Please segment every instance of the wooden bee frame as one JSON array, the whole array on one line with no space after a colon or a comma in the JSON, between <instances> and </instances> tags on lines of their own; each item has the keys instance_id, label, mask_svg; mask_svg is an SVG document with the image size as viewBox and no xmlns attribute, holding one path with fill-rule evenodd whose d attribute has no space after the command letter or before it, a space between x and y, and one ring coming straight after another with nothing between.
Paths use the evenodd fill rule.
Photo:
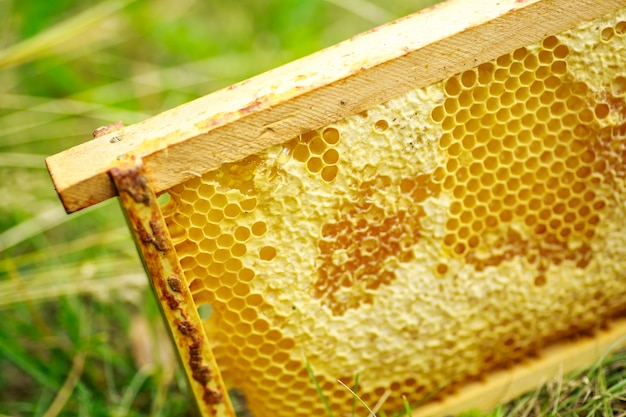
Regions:
<instances>
[{"instance_id":1,"label":"wooden bee frame","mask_svg":"<svg viewBox=\"0 0 626 417\"><path fill-rule=\"evenodd\" d=\"M533 65L533 60L541 62L540 52L529 53L524 47L535 44L548 48L558 62L547 71L561 76L565 70L564 58L569 52L557 51L557 35L590 21L618 13L626 7L626 1L616 0L599 2L583 0L573 2L564 0L496 1L477 2L456 0L388 24L338 45L128 127L117 124L94 134L94 140L50 157L46 161L58 193L67 211L74 212L118 194L154 290L188 376L190 385L203 415L234 416L213 351L212 329L201 321L197 312L198 303L219 291L212 287L197 290L198 285L208 285L189 267L183 265L176 247L193 246L180 237L173 238L171 232L190 222L188 218L175 225L173 214L157 204L156 195L169 191L181 206L194 207L194 202L183 199L186 184L198 182L188 187L199 199L201 186L217 184L229 188L209 175L222 169L246 170L248 165L255 167L272 158L273 166L264 166L272 177L285 154L291 159L296 147L324 139L328 143L320 145L319 155L335 146L340 122L384 103L389 103L413 91L440 83L438 97L427 115L432 123L465 123L474 109L459 113L445 108L445 98L460 96L459 90L480 66L517 51ZM546 379L595 361L609 349L622 343L626 330L626 321L622 317L626 294L603 294L598 290L598 299L606 299L612 308L594 307L602 312L594 326L588 323L579 331L595 334L592 338L569 339L578 335L574 324L557 335L543 335L537 345L548 342L548 347L524 346L517 361L491 366L488 373L470 372L459 382L455 392L416 408L415 415L446 415L474 407L486 409L532 388ZM406 189L420 212L413 217L404 214L392 218L397 231L412 220L417 226L398 235L413 233L415 242L423 234L420 221L428 216L422 202L446 193L451 200L456 188L445 189L442 179L435 178L444 169L438 158L459 156L439 142L440 154L433 153L433 164L416 176L395 183L388 177L381 179L381 187ZM295 410L310 414L321 408L307 399L310 411L293 406L301 397L316 393L312 387L300 388L307 376L303 364L293 360L296 344L307 335L300 334L289 339L280 335L267 339L268 357L279 361L300 379L288 380L300 390L289 393L291 403L278 409L263 408L263 386L255 393L260 415L293 415ZM613 114L606 97L610 97L615 108L620 108L626 77L614 70L616 75L610 91L586 95L577 91L561 101L568 104L544 110L542 114L556 114L568 106L593 105L598 123L597 136L605 134L603 122L620 135L624 123L618 110ZM210 203L223 209L224 224L240 214L253 212L258 202L248 204L242 187L234 187L221 193L221 203ZM457 245L452 237L452 243L444 243L442 252L451 259L450 264L437 263L432 272L434 278L453 280L451 269L468 260L468 247ZM314 307L312 317L336 309L328 316L335 320L350 310L375 305L371 298L353 299L347 296ZM538 276L522 275L533 282L526 287L533 291L546 285L546 275L563 263L588 262L588 258L570 259L567 253L552 264L538 266ZM305 161L316 160L307 167L312 178L330 183L336 179L337 154L332 153L324 160L333 168L325 173L317 166L324 157L315 156ZM572 177L591 178L586 166L577 167L577 161L594 162L595 155L613 146L603 142L592 155L588 152L571 162ZM620 20L600 32L601 42L607 43L614 36L622 37L626 31L626 21ZM261 264L276 258L276 248L266 245L254 250L255 261ZM390 122L382 116L373 127L375 135L390 128ZM572 91L581 86L557 76L551 82L559 87L565 84ZM333 388L323 388L335 396L335 405L345 400L343 393ZM543 154L520 161L518 165L535 166ZM268 305L259 289L251 306ZM245 243L250 234L259 237L265 233L264 229L256 233L252 226L240 240ZM494 160L505 151L497 142L490 151ZM520 255L504 251L497 262L502 263ZM229 247L221 252L238 253L241 259L248 250ZM475 268L483 270L498 264L490 258ZM563 240L573 231L559 224L553 229L561 231ZM589 191L598 184L589 179L589 183L574 182ZM403 261L413 261L415 251L403 251ZM243 365L230 361L228 365L246 372L248 361ZM292 306L295 318L304 308L295 301ZM279 356L271 351L271 343L283 346ZM205 235L205 241L218 241L212 230ZM247 314L251 323L258 318L251 307ZM254 369L261 381L269 382L271 378ZM514 215L509 212L499 218L504 224ZM409 378L410 382L401 387L408 389L416 385L415 378ZM366 394L371 397L384 390L380 386ZM289 321L274 311L269 312L282 320L278 327ZM342 256L349 251L327 244ZM428 206L430 217L436 217L436 206ZM461 177L460 171L451 170L447 177ZM322 298L327 287L319 286L317 297ZM618 267L614 281L622 281L622 272ZM447 132L449 137L462 142L450 128ZM250 288L226 290L246 294ZM473 376L484 378L479 382L468 382ZM586 214L593 226L600 221ZM473 145L469 139L464 145L470 152ZM559 242L563 250L569 250L568 243ZM329 254L325 259L330 266L334 258ZM367 208L369 203L359 202L355 206ZM568 154L553 154L566 161ZM523 253L523 261L528 263L531 256ZM270 403L277 393L272 392L266 401ZM552 178L542 174L536 182ZM551 74L547 73L536 78L549 79ZM274 370L280 378L288 373ZM291 362L286 362L287 349L291 355ZM318 359L317 366L324 367L324 360ZM593 192L587 200L596 203ZM468 205L475 205L475 199L468 199ZM253 328L247 322L240 329ZM343 380L345 374L331 376ZM484 177L492 174L487 166ZM471 238L464 242L473 248ZM507 345L509 338L497 342ZM230 264L240 267L241 260ZM583 140L576 145L584 148ZM269 319L262 318L266 327ZM233 297L230 292L222 298ZM470 163L466 154L464 161Z\"/></svg>"}]
</instances>

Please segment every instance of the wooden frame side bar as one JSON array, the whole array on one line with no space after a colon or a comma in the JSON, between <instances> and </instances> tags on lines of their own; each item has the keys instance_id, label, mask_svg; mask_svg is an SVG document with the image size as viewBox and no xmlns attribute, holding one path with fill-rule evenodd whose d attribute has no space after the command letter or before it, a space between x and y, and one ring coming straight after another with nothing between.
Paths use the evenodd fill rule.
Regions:
<instances>
[{"instance_id":1,"label":"wooden frame side bar","mask_svg":"<svg viewBox=\"0 0 626 417\"><path fill-rule=\"evenodd\" d=\"M118 158L135 157L143 159L147 175L158 193L191 177L258 152L310 130L319 128L420 87L426 86L526 45L534 43L551 34L555 34L624 6L625 0L452 0L427 10L387 24L332 47L191 102L136 124L108 134L48 158L46 162L56 188L67 211L76 211L114 196L116 192L107 173L117 162Z\"/></svg>"},{"instance_id":2,"label":"wooden frame side bar","mask_svg":"<svg viewBox=\"0 0 626 417\"><path fill-rule=\"evenodd\" d=\"M155 194L143 172L141 161L127 161L129 162L111 169L111 178L120 196L120 202L147 272L155 295L178 352L191 389L202 416L227 417L236 417L210 346L180 265Z\"/></svg>"}]
</instances>

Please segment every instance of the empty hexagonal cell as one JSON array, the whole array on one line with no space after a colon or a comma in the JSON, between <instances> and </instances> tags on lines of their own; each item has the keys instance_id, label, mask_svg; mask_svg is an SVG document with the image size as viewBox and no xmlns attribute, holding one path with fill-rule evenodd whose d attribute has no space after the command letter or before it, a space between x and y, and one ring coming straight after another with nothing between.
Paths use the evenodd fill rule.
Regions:
<instances>
[{"instance_id":1,"label":"empty hexagonal cell","mask_svg":"<svg viewBox=\"0 0 626 417\"><path fill-rule=\"evenodd\" d=\"M321 178L326 182L331 182L336 178L338 173L338 169L337 166L332 165L330 166L326 166L322 168L321 173Z\"/></svg>"},{"instance_id":2,"label":"empty hexagonal cell","mask_svg":"<svg viewBox=\"0 0 626 417\"><path fill-rule=\"evenodd\" d=\"M319 136L315 136L308 144L308 147L311 154L318 155L322 154L325 150L326 150L327 146L326 142Z\"/></svg>"},{"instance_id":3,"label":"empty hexagonal cell","mask_svg":"<svg viewBox=\"0 0 626 417\"><path fill-rule=\"evenodd\" d=\"M327 164L331 164L329 165L335 164L338 162L339 158L339 153L336 149L333 148L327 149L323 155L323 161Z\"/></svg>"},{"instance_id":4,"label":"empty hexagonal cell","mask_svg":"<svg viewBox=\"0 0 626 417\"><path fill-rule=\"evenodd\" d=\"M227 197L223 194L216 194L212 196L210 200L212 207L220 209L224 207L228 202L228 201Z\"/></svg>"},{"instance_id":5,"label":"empty hexagonal cell","mask_svg":"<svg viewBox=\"0 0 626 417\"><path fill-rule=\"evenodd\" d=\"M210 254L203 252L196 255L195 259L198 265L203 266L201 267L206 267L213 263L214 262L213 258Z\"/></svg>"},{"instance_id":6,"label":"empty hexagonal cell","mask_svg":"<svg viewBox=\"0 0 626 417\"><path fill-rule=\"evenodd\" d=\"M204 306L209 307L208 305L213 302L214 302L214 297L212 292L204 290L198 292L193 294L193 299L195 304L200 306L202 307ZM203 314L199 317L203 320L207 318L208 317L204 314Z\"/></svg>"},{"instance_id":7,"label":"empty hexagonal cell","mask_svg":"<svg viewBox=\"0 0 626 417\"><path fill-rule=\"evenodd\" d=\"M242 268L242 269L238 271L238 279L243 282L250 282L255 276L255 274L253 270L249 268Z\"/></svg>"},{"instance_id":8,"label":"empty hexagonal cell","mask_svg":"<svg viewBox=\"0 0 626 417\"><path fill-rule=\"evenodd\" d=\"M243 312L246 308L247 310L246 304L244 299L238 298L234 298L229 301L228 307L232 310L236 312L239 312L241 318L244 322L248 322L243 316Z\"/></svg>"},{"instance_id":9,"label":"empty hexagonal cell","mask_svg":"<svg viewBox=\"0 0 626 417\"><path fill-rule=\"evenodd\" d=\"M340 135L338 130L334 128L325 128L322 133L322 137L325 142L330 145L334 145L338 143L340 139Z\"/></svg>"},{"instance_id":10,"label":"empty hexagonal cell","mask_svg":"<svg viewBox=\"0 0 626 417\"><path fill-rule=\"evenodd\" d=\"M184 202L192 205L196 202L197 198L197 192L194 190L186 190L179 194L179 196L180 200Z\"/></svg>"},{"instance_id":11,"label":"empty hexagonal cell","mask_svg":"<svg viewBox=\"0 0 626 417\"><path fill-rule=\"evenodd\" d=\"M260 249L259 254L259 258L266 261L269 261L275 258L276 254L277 253L275 248L271 246L265 246Z\"/></svg>"},{"instance_id":12,"label":"empty hexagonal cell","mask_svg":"<svg viewBox=\"0 0 626 417\"><path fill-rule=\"evenodd\" d=\"M228 302L232 297L232 292L230 288L224 287L219 287L215 293L215 298L220 301L223 302Z\"/></svg>"},{"instance_id":13,"label":"empty hexagonal cell","mask_svg":"<svg viewBox=\"0 0 626 417\"><path fill-rule=\"evenodd\" d=\"M259 237L263 236L266 232L267 231L267 227L266 223L262 221L257 221L259 222L255 222L251 227L251 230L253 235Z\"/></svg>"},{"instance_id":14,"label":"empty hexagonal cell","mask_svg":"<svg viewBox=\"0 0 626 417\"><path fill-rule=\"evenodd\" d=\"M471 114L467 108L462 108L455 114L455 118L454 118L456 126L452 129L454 133L454 130L459 128L459 126L464 126L471 118ZM467 98L466 100L469 104L471 101L471 98ZM469 107L468 103L467 107Z\"/></svg>"},{"instance_id":15,"label":"empty hexagonal cell","mask_svg":"<svg viewBox=\"0 0 626 417\"><path fill-rule=\"evenodd\" d=\"M218 248L220 249L215 250L213 254L213 257L217 263L223 263L230 259L230 254L228 249Z\"/></svg>"},{"instance_id":16,"label":"empty hexagonal cell","mask_svg":"<svg viewBox=\"0 0 626 417\"><path fill-rule=\"evenodd\" d=\"M236 284L235 283L233 290L235 296L245 298L250 292L250 287L245 283L240 282Z\"/></svg>"},{"instance_id":17,"label":"empty hexagonal cell","mask_svg":"<svg viewBox=\"0 0 626 417\"><path fill-rule=\"evenodd\" d=\"M207 220L212 223L216 224L220 223L223 219L224 218L224 214L222 210L220 209L210 209L206 216L206 220L204 222Z\"/></svg>"},{"instance_id":18,"label":"empty hexagonal cell","mask_svg":"<svg viewBox=\"0 0 626 417\"><path fill-rule=\"evenodd\" d=\"M224 207L223 212L225 217L233 219L240 215L242 212L241 207L237 204L233 203L229 203Z\"/></svg>"},{"instance_id":19,"label":"empty hexagonal cell","mask_svg":"<svg viewBox=\"0 0 626 417\"><path fill-rule=\"evenodd\" d=\"M274 353L278 351L277 347L272 343L266 343L262 345L259 348L257 353L263 356L266 361L265 363L269 364L269 357L271 357ZM266 336L266 341L267 339L267 334Z\"/></svg>"},{"instance_id":20,"label":"empty hexagonal cell","mask_svg":"<svg viewBox=\"0 0 626 417\"><path fill-rule=\"evenodd\" d=\"M387 120L383 119L378 119L374 124L374 131L378 133L381 133L385 131L389 128L389 123Z\"/></svg>"},{"instance_id":21,"label":"empty hexagonal cell","mask_svg":"<svg viewBox=\"0 0 626 417\"><path fill-rule=\"evenodd\" d=\"M253 293L247 296L246 299L247 304L252 307L257 307L261 305L263 301L263 297L259 294Z\"/></svg>"},{"instance_id":22,"label":"empty hexagonal cell","mask_svg":"<svg viewBox=\"0 0 626 417\"><path fill-rule=\"evenodd\" d=\"M250 236L250 230L248 227L244 226L239 226L235 229L233 237L239 242L245 243L249 238Z\"/></svg>"},{"instance_id":23,"label":"empty hexagonal cell","mask_svg":"<svg viewBox=\"0 0 626 417\"><path fill-rule=\"evenodd\" d=\"M310 151L308 146L307 145L302 143L298 143L293 150L292 153L293 158L300 162L305 162L309 159L310 155Z\"/></svg>"},{"instance_id":24,"label":"empty hexagonal cell","mask_svg":"<svg viewBox=\"0 0 626 417\"><path fill-rule=\"evenodd\" d=\"M223 272L219 277L221 285L225 287L232 287L236 286L238 282L237 279L237 275L231 272ZM230 291L234 293L234 290L228 290Z\"/></svg>"},{"instance_id":25,"label":"empty hexagonal cell","mask_svg":"<svg viewBox=\"0 0 626 417\"><path fill-rule=\"evenodd\" d=\"M195 256L195 252L194 254L190 256L186 256L180 259L180 263L182 268L186 270L190 270L196 267L197 266L197 262Z\"/></svg>"},{"instance_id":26,"label":"empty hexagonal cell","mask_svg":"<svg viewBox=\"0 0 626 417\"><path fill-rule=\"evenodd\" d=\"M230 247L230 252L231 256L235 258L239 258L243 257L247 253L247 249L246 245L241 243L235 242ZM240 267L238 270L241 269Z\"/></svg>"},{"instance_id":27,"label":"empty hexagonal cell","mask_svg":"<svg viewBox=\"0 0 626 417\"><path fill-rule=\"evenodd\" d=\"M249 335L252 328L252 327L249 323L241 321L235 325L235 331L240 334L245 335ZM231 306L232 300L229 303L229 307ZM237 298L233 298L234 301Z\"/></svg>"},{"instance_id":28,"label":"empty hexagonal cell","mask_svg":"<svg viewBox=\"0 0 626 417\"><path fill-rule=\"evenodd\" d=\"M189 285L189 288L192 293L198 292L204 289L205 288L204 281L201 279L193 279Z\"/></svg>"},{"instance_id":29,"label":"empty hexagonal cell","mask_svg":"<svg viewBox=\"0 0 626 417\"><path fill-rule=\"evenodd\" d=\"M454 77L449 79L445 82L444 88L445 92L449 97L453 97L458 95L461 91L462 87L460 83L458 78Z\"/></svg>"},{"instance_id":30,"label":"empty hexagonal cell","mask_svg":"<svg viewBox=\"0 0 626 417\"><path fill-rule=\"evenodd\" d=\"M237 274L242 268L242 263L240 259L232 258L225 260L224 266L225 270L232 273Z\"/></svg>"},{"instance_id":31,"label":"empty hexagonal cell","mask_svg":"<svg viewBox=\"0 0 626 417\"><path fill-rule=\"evenodd\" d=\"M252 323L258 318L258 314L256 310L250 307L247 307L246 299L244 298L236 298L237 301L243 303L243 307L244 306L241 310L241 316L242 320L248 322L248 323ZM233 301L235 300L234 298Z\"/></svg>"},{"instance_id":32,"label":"empty hexagonal cell","mask_svg":"<svg viewBox=\"0 0 626 417\"><path fill-rule=\"evenodd\" d=\"M211 276L215 277L219 277L223 274L225 269L223 261L218 260L214 258L213 257L213 261L208 267L208 268L203 267Z\"/></svg>"},{"instance_id":33,"label":"empty hexagonal cell","mask_svg":"<svg viewBox=\"0 0 626 417\"><path fill-rule=\"evenodd\" d=\"M233 236L230 234L221 234L217 239L217 243L218 247L227 249L234 245L235 241Z\"/></svg>"},{"instance_id":34,"label":"empty hexagonal cell","mask_svg":"<svg viewBox=\"0 0 626 417\"><path fill-rule=\"evenodd\" d=\"M206 199L202 198L198 198L196 202L195 203L194 208L197 213L206 213L210 210L211 206L210 201Z\"/></svg>"}]
</instances>

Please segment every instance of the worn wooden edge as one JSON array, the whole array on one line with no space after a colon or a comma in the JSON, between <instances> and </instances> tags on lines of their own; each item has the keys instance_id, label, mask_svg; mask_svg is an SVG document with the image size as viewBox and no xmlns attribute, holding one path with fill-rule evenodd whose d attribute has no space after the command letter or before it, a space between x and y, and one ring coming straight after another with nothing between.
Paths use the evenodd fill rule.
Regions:
<instances>
[{"instance_id":1,"label":"worn wooden edge","mask_svg":"<svg viewBox=\"0 0 626 417\"><path fill-rule=\"evenodd\" d=\"M593 337L580 338L576 341L566 340L552 344L540 351L541 355L537 358L531 358L510 368L489 373L483 382L473 382L462 385L457 393L444 397L442 401L432 402L415 409L413 413L413 417L439 417L458 414L470 410L479 410L487 412L499 405L535 389L541 384L563 376L567 373L596 363L612 351L626 346L626 317L612 320L609 329L600 331Z\"/></svg>"},{"instance_id":2,"label":"worn wooden edge","mask_svg":"<svg viewBox=\"0 0 626 417\"><path fill-rule=\"evenodd\" d=\"M115 187L119 192L121 205L149 278L155 297L176 348L201 415L219 417L235 417L235 413L203 326L181 267L156 195L144 173L141 160L133 160L112 169L110 175Z\"/></svg>"},{"instance_id":3,"label":"worn wooden edge","mask_svg":"<svg viewBox=\"0 0 626 417\"><path fill-rule=\"evenodd\" d=\"M307 131L319 128L420 87L426 86L526 45L534 43L551 34L556 34L626 5L626 0L452 0L426 10L395 21L314 54L180 106L138 123L107 134L48 158L46 163L57 191L67 211L74 212L114 196L115 191L107 172L122 159L137 157L143 159L147 174L158 193L192 177L288 140Z\"/></svg>"}]
</instances>

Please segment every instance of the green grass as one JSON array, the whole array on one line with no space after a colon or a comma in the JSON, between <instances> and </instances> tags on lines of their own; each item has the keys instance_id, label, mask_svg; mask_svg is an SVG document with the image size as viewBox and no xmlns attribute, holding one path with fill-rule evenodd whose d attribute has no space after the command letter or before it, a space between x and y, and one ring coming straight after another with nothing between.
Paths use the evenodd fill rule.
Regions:
<instances>
[{"instance_id":1,"label":"green grass","mask_svg":"<svg viewBox=\"0 0 626 417\"><path fill-rule=\"evenodd\" d=\"M393 18L409 13L436 1L414 0L252 0L203 2L191 0L141 2L132 0L79 1L75 0L39 1L0 0L0 318L0 416L152 416L187 415L193 412L183 376L175 360L141 266L116 202L109 201L68 217L63 211L44 166L43 158L88 140L96 127L120 120L129 125L155 114L347 38ZM610 370L624 361L621 355L589 377L594 390L587 395L581 384L562 381L560 393L580 387L580 397L560 400L557 408L572 406L604 413L612 407L625 386ZM536 407L543 395L520 400L524 407Z\"/></svg>"},{"instance_id":2,"label":"green grass","mask_svg":"<svg viewBox=\"0 0 626 417\"><path fill-rule=\"evenodd\" d=\"M626 351L616 351L603 358L589 368L577 371L565 376L553 379L535 391L526 394L506 404L499 406L494 410L486 414L470 411L459 417L471 417L486 416L490 417L513 416L525 417L530 416L607 416L622 417L626 416Z\"/></svg>"}]
</instances>

